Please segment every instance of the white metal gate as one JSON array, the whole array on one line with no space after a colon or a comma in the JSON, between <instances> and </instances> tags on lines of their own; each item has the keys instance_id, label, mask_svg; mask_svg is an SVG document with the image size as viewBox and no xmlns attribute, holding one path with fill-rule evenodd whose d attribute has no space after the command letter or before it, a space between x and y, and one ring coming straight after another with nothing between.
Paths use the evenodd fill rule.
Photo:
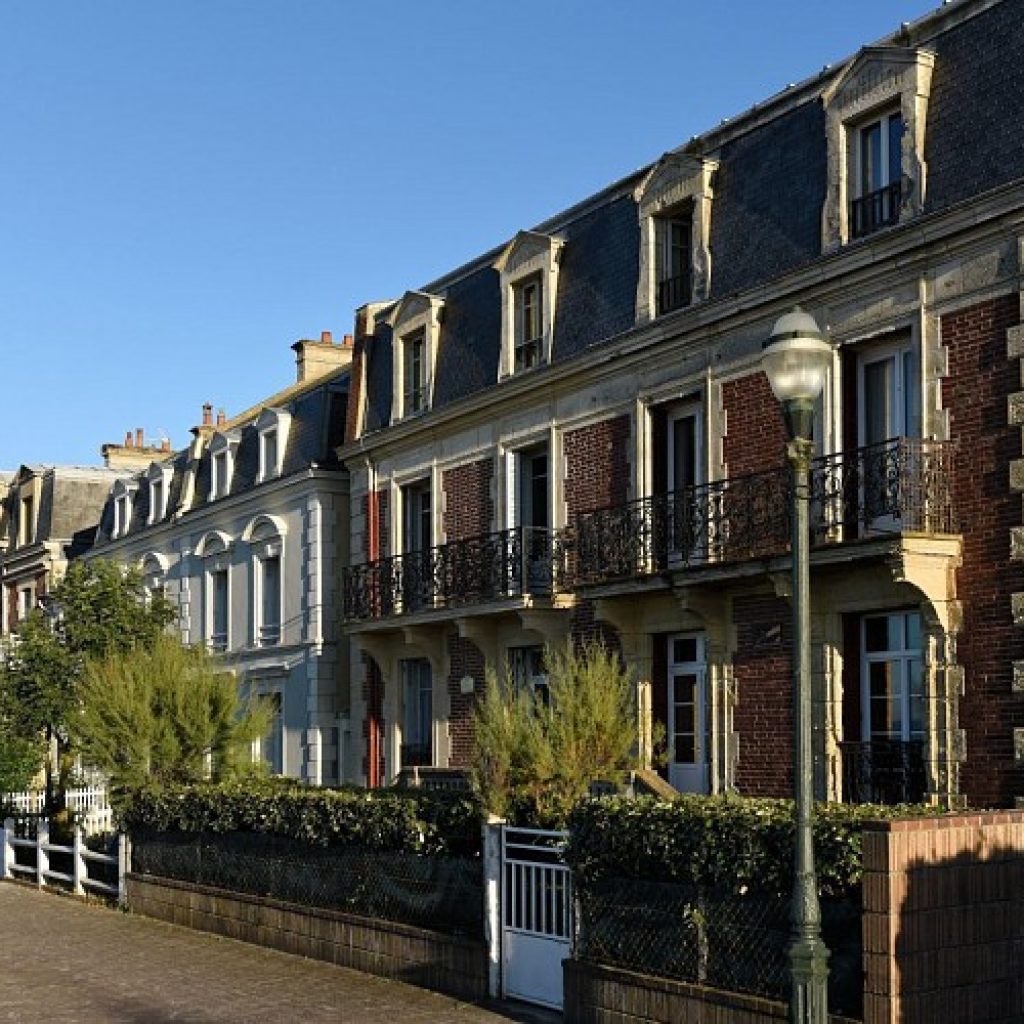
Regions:
<instances>
[{"instance_id":1,"label":"white metal gate","mask_svg":"<svg viewBox=\"0 0 1024 1024\"><path fill-rule=\"evenodd\" d=\"M560 1009L563 1003L562 961L570 955L573 930L570 870L562 859L566 833L504 826L502 830L502 995Z\"/></svg>"}]
</instances>

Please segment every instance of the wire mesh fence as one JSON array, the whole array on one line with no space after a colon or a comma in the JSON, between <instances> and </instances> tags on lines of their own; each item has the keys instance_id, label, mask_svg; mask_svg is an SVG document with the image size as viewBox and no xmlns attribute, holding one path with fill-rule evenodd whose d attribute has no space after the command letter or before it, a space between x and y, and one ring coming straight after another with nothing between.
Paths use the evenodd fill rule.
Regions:
<instances>
[{"instance_id":1,"label":"wire mesh fence","mask_svg":"<svg viewBox=\"0 0 1024 1024\"><path fill-rule=\"evenodd\" d=\"M137 872L219 887L227 890L384 919L456 934L483 934L483 887L481 863L475 860L346 847L323 847L308 845L287 838L257 833L140 833L132 836L132 869Z\"/></svg>"},{"instance_id":2,"label":"wire mesh fence","mask_svg":"<svg viewBox=\"0 0 1024 1024\"><path fill-rule=\"evenodd\" d=\"M582 958L647 974L668 977L722 989L784 1000L789 996L789 947L791 943L790 897L770 894L725 892L688 885L636 880L611 879L578 890L580 917L576 955ZM827 901L822 904L824 937L831 951L830 1006L835 1012L859 1014L862 987L861 968L860 907L855 903Z\"/></svg>"}]
</instances>

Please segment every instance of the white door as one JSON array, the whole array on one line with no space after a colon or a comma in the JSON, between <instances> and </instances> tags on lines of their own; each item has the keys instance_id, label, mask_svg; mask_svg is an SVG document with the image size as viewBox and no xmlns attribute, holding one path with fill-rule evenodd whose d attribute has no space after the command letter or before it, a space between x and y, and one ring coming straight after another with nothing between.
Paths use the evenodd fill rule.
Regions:
<instances>
[{"instance_id":1,"label":"white door","mask_svg":"<svg viewBox=\"0 0 1024 1024\"><path fill-rule=\"evenodd\" d=\"M681 792L707 793L709 778L707 720L707 677L704 634L694 633L669 636L668 683L668 728L669 782Z\"/></svg>"}]
</instances>

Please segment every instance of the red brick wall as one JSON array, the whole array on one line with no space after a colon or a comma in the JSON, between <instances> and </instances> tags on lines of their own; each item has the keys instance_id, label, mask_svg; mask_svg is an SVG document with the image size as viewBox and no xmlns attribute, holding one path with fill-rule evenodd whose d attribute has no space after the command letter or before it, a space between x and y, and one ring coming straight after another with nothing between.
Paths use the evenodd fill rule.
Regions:
<instances>
[{"instance_id":1,"label":"red brick wall","mask_svg":"<svg viewBox=\"0 0 1024 1024\"><path fill-rule=\"evenodd\" d=\"M350 377L350 387L346 409L346 417L344 437L346 443L350 442L356 438L356 430L360 406L362 401L364 358L366 339L361 336L356 339L354 343Z\"/></svg>"},{"instance_id":2,"label":"red brick wall","mask_svg":"<svg viewBox=\"0 0 1024 1024\"><path fill-rule=\"evenodd\" d=\"M570 614L570 636L577 649L591 642L601 642L609 651L621 654L621 643L617 628L596 620L594 601L578 600Z\"/></svg>"},{"instance_id":3,"label":"red brick wall","mask_svg":"<svg viewBox=\"0 0 1024 1024\"><path fill-rule=\"evenodd\" d=\"M784 464L787 434L779 402L775 399L765 374L761 371L749 376L723 383L723 402L726 413L726 431L723 451L729 477L736 477L778 466Z\"/></svg>"},{"instance_id":4,"label":"red brick wall","mask_svg":"<svg viewBox=\"0 0 1024 1024\"><path fill-rule=\"evenodd\" d=\"M739 737L739 757L736 773L737 788L746 796L791 796L792 792L793 699L791 649L791 610L788 602L771 596L753 596L734 599L733 616L737 639L734 667L737 697L733 726Z\"/></svg>"},{"instance_id":5,"label":"red brick wall","mask_svg":"<svg viewBox=\"0 0 1024 1024\"><path fill-rule=\"evenodd\" d=\"M448 680L448 687L450 702L450 767L461 768L468 766L472 752L473 736L472 719L473 709L485 686L485 662L483 654L475 644L468 640L453 635L448 637L448 650L450 661L450 672ZM475 693L467 695L461 693L460 680L467 675L473 676L475 684Z\"/></svg>"},{"instance_id":6,"label":"red brick wall","mask_svg":"<svg viewBox=\"0 0 1024 1024\"><path fill-rule=\"evenodd\" d=\"M1024 973L1021 969L1019 936L1024 932L1024 812L1004 812L871 824L864 829L864 1024L963 1022L1000 1024L1021 1020L1024 1007Z\"/></svg>"},{"instance_id":7,"label":"red brick wall","mask_svg":"<svg viewBox=\"0 0 1024 1024\"><path fill-rule=\"evenodd\" d=\"M1012 624L1010 594L1024 590L1024 566L1008 560L1010 529L1022 523L1021 497L1009 491L1009 461L1021 457L1021 428L1007 426L1007 396L1021 388L1019 363L1006 358L1006 330L1019 321L1018 297L1014 294L942 317L942 340L948 352L949 374L942 384L943 406L949 410L951 435L958 445L953 478L953 493L963 536L963 563L957 575L957 595L963 603L964 623L958 641L958 656L965 670L965 691L959 717L967 735L967 759L961 774L961 788L971 806L1012 805L1014 795L1024 795L1024 770L1013 761L1013 727L1024 727L1024 695L1012 691L1012 661L1024 659L1024 630Z\"/></svg>"},{"instance_id":8,"label":"red brick wall","mask_svg":"<svg viewBox=\"0 0 1024 1024\"><path fill-rule=\"evenodd\" d=\"M622 503L628 500L631 473L629 456L631 431L629 415L623 415L566 433L564 437L565 479L564 492L568 520L578 513Z\"/></svg>"},{"instance_id":9,"label":"red brick wall","mask_svg":"<svg viewBox=\"0 0 1024 1024\"><path fill-rule=\"evenodd\" d=\"M487 458L444 471L442 481L442 489L444 497L443 527L445 537L448 542L487 534L492 531L494 522L494 500L493 496L494 464L493 459Z\"/></svg>"}]
</instances>

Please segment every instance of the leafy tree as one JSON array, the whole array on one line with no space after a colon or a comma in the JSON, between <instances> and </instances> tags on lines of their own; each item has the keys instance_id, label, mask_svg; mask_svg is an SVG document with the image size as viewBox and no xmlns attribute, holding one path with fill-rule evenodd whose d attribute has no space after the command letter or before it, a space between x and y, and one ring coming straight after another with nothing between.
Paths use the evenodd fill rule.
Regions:
<instances>
[{"instance_id":1,"label":"leafy tree","mask_svg":"<svg viewBox=\"0 0 1024 1024\"><path fill-rule=\"evenodd\" d=\"M8 721L0 720L0 794L23 790L28 787L37 773L42 760L43 750L41 741L37 739L27 739L17 733Z\"/></svg>"},{"instance_id":2,"label":"leafy tree","mask_svg":"<svg viewBox=\"0 0 1024 1024\"><path fill-rule=\"evenodd\" d=\"M0 652L0 700L9 729L21 741L18 747L24 757L30 749L39 754L38 768L45 750L38 738L57 739L59 749L65 749L69 736L68 726L77 704L77 693L87 659L152 646L177 615L173 606L162 594L148 595L138 568L125 569L113 562L72 562L65 576L46 599L46 610L35 608ZM48 766L48 793L52 789Z\"/></svg>"},{"instance_id":3,"label":"leafy tree","mask_svg":"<svg viewBox=\"0 0 1024 1024\"><path fill-rule=\"evenodd\" d=\"M638 733L634 688L616 656L597 643L578 651L570 645L545 652L548 675L547 701L528 691L518 691L508 675L501 683L492 675L474 720L474 755L471 770L472 781L486 808L498 816L529 819L539 823L560 823L596 780L620 781L627 771L638 766L636 751Z\"/></svg>"},{"instance_id":4,"label":"leafy tree","mask_svg":"<svg viewBox=\"0 0 1024 1024\"><path fill-rule=\"evenodd\" d=\"M88 660L79 688L79 708L73 727L84 760L107 775L113 792L120 793L146 785L191 784L210 778L216 781L232 780L252 773L251 744L270 729L272 711L269 703L255 699L242 702L234 674L222 668L203 647L186 647L174 636L159 635L150 646L111 652L104 658Z\"/></svg>"}]
</instances>

